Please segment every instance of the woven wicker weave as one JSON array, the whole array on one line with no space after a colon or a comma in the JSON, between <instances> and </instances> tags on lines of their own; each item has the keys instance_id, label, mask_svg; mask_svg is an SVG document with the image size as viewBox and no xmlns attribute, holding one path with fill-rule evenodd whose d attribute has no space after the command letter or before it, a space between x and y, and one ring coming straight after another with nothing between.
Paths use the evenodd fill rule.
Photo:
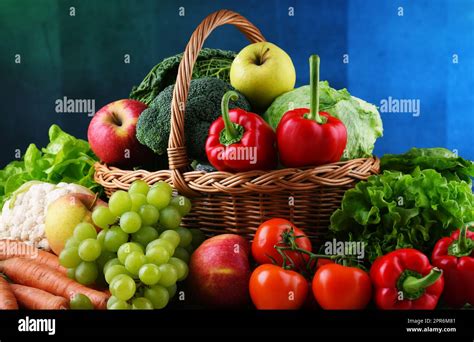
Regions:
<instances>
[{"instance_id":1,"label":"woven wicker weave","mask_svg":"<svg viewBox=\"0 0 474 342\"><path fill-rule=\"evenodd\" d=\"M229 232L251 237L261 222L272 217L285 217L303 229L316 243L327 231L330 215L340 204L344 192L355 185L357 181L366 179L379 171L379 160L375 158L364 158L324 165L315 168L299 169L281 169L270 171L252 171L240 173L189 171L190 162L186 153L184 133L184 112L194 63L208 35L217 27L226 24L234 25L252 42L266 41L259 30L245 18L234 12L226 10L220 10L208 16L194 31L186 48L179 69L172 102L171 131L168 148L169 170L151 172L144 170L124 170L97 163L95 177L96 181L104 187L108 195L119 189L127 189L134 180L142 179L151 184L160 181L167 181L180 193L190 197L193 203L193 210L184 220L184 226L196 227L211 235Z\"/></svg>"}]
</instances>

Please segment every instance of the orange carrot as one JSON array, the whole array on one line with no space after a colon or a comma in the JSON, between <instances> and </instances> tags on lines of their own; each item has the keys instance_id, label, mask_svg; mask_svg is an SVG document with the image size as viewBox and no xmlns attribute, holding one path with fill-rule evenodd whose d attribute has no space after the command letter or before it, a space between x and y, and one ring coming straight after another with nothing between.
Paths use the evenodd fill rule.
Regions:
<instances>
[{"instance_id":1,"label":"orange carrot","mask_svg":"<svg viewBox=\"0 0 474 342\"><path fill-rule=\"evenodd\" d=\"M0 240L0 260L4 260L15 257L29 258L44 264L66 275L67 270L59 264L59 260L57 256L51 253L38 249L23 242L15 240L7 240L3 239L5 240Z\"/></svg>"},{"instance_id":2,"label":"orange carrot","mask_svg":"<svg viewBox=\"0 0 474 342\"><path fill-rule=\"evenodd\" d=\"M69 304L68 300L62 297L53 295L43 290L31 287L15 284L11 284L12 290L19 304L23 307L27 309L36 310L56 310L67 309L69 308Z\"/></svg>"},{"instance_id":3,"label":"orange carrot","mask_svg":"<svg viewBox=\"0 0 474 342\"><path fill-rule=\"evenodd\" d=\"M18 305L10 284L0 275L0 310L13 310L18 309Z\"/></svg>"},{"instance_id":4,"label":"orange carrot","mask_svg":"<svg viewBox=\"0 0 474 342\"><path fill-rule=\"evenodd\" d=\"M109 297L106 293L89 288L80 284L61 273L33 260L22 258L12 258L6 260L0 261L0 271L7 275L14 283L37 288L58 296L69 299L79 293L86 295L91 301L96 309L105 309L107 301Z\"/></svg>"}]
</instances>

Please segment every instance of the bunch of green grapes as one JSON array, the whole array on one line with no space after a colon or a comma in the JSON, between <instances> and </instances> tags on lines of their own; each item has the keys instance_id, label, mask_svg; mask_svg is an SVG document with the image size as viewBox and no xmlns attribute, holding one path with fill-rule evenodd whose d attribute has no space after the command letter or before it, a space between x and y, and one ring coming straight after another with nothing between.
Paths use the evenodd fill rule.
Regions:
<instances>
[{"instance_id":1,"label":"bunch of green grapes","mask_svg":"<svg viewBox=\"0 0 474 342\"><path fill-rule=\"evenodd\" d=\"M150 188L144 181L138 180L133 183L128 191L117 191L110 198L108 207L104 206L97 207L92 214L92 222L102 230L97 234L93 224L81 223L75 228L73 236L69 239L59 257L61 265L68 268L68 275L83 284L107 284L112 295L107 305L109 309L160 309L166 306L177 290L176 283L187 278L190 254L205 238L199 230L180 227L182 218L191 211L191 202L184 196L172 196L172 187L164 182L159 182Z\"/></svg>"}]
</instances>

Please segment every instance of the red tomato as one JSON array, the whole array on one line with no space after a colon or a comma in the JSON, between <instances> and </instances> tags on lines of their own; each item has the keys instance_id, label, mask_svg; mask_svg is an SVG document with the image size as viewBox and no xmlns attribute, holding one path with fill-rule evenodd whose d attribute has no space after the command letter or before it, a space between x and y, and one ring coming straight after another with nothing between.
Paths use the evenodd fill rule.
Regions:
<instances>
[{"instance_id":1,"label":"red tomato","mask_svg":"<svg viewBox=\"0 0 474 342\"><path fill-rule=\"evenodd\" d=\"M372 290L370 278L367 272L355 267L348 267L337 264L327 264L318 269L313 279L312 286L313 293L318 303L323 309L336 310L351 310L364 309L370 301Z\"/></svg>"},{"instance_id":2,"label":"red tomato","mask_svg":"<svg viewBox=\"0 0 474 342\"><path fill-rule=\"evenodd\" d=\"M312 250L311 242L310 241L303 231L297 228L288 220L279 218L273 218L261 224L255 234L252 244L252 254L255 261L259 264L273 264L272 257L280 267L284 261L281 256L273 246L278 245L283 246L281 236L283 232L288 231L292 228L294 229L295 236L303 236L296 239L296 244L301 248L308 251ZM298 252L292 252L286 251L286 253L295 263L299 267L304 267L309 257Z\"/></svg>"},{"instance_id":3,"label":"red tomato","mask_svg":"<svg viewBox=\"0 0 474 342\"><path fill-rule=\"evenodd\" d=\"M264 264L255 269L250 278L249 289L252 300L256 308L260 310L295 310L301 308L306 300L309 286L307 280L300 274L294 271L284 269L276 265Z\"/></svg>"},{"instance_id":4,"label":"red tomato","mask_svg":"<svg viewBox=\"0 0 474 342\"><path fill-rule=\"evenodd\" d=\"M319 258L317 259L316 270L327 264L333 264L334 262L333 260L324 258Z\"/></svg>"}]
</instances>

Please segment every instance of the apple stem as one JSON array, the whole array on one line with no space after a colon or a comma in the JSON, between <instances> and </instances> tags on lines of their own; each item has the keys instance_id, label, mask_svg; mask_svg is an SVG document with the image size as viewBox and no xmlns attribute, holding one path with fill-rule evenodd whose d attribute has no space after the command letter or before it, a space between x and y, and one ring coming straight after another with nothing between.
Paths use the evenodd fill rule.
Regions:
<instances>
[{"instance_id":1,"label":"apple stem","mask_svg":"<svg viewBox=\"0 0 474 342\"><path fill-rule=\"evenodd\" d=\"M97 192L94 197L94 199L91 204L88 208L89 211L93 209L99 198L99 194Z\"/></svg>"},{"instance_id":2,"label":"apple stem","mask_svg":"<svg viewBox=\"0 0 474 342\"><path fill-rule=\"evenodd\" d=\"M319 111L319 79L320 59L318 55L311 55L309 59L310 69L310 112L307 118L315 121L319 124L323 124L326 122L325 117L320 116Z\"/></svg>"}]
</instances>

